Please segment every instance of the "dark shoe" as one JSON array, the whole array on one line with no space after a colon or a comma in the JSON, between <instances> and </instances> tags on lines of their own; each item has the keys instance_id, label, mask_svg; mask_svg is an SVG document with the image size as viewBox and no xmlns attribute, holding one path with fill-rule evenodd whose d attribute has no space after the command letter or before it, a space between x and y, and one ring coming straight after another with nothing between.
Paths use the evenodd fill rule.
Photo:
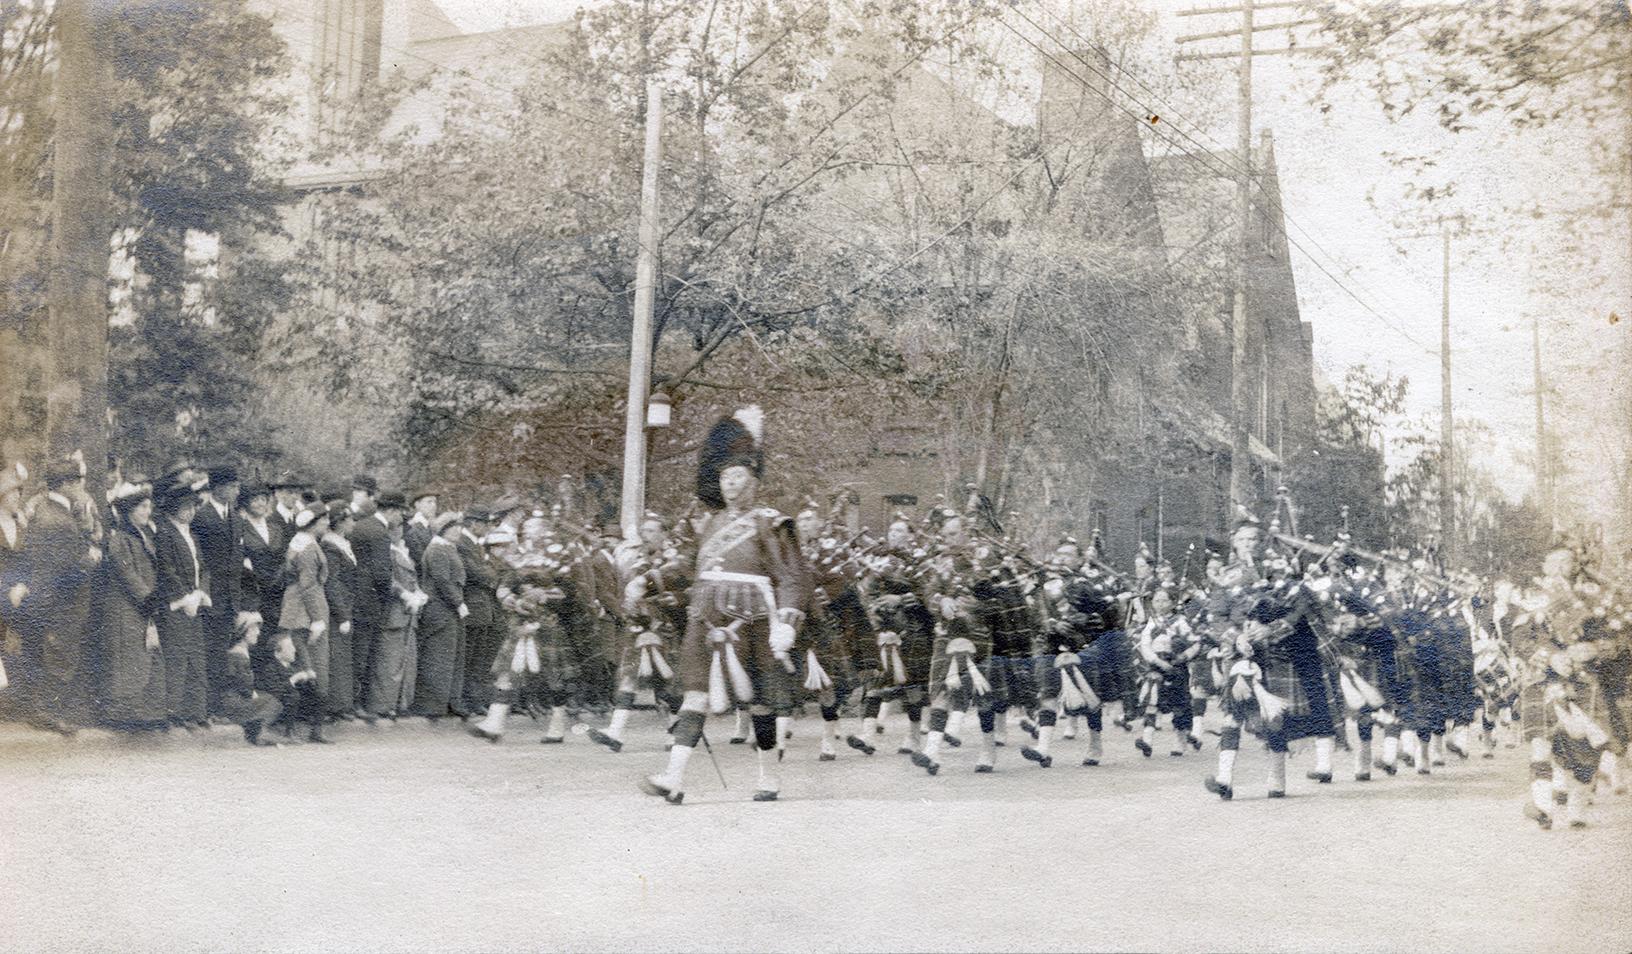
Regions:
<instances>
[{"instance_id":1,"label":"dark shoe","mask_svg":"<svg viewBox=\"0 0 1632 954\"><path fill-rule=\"evenodd\" d=\"M311 743L322 744L332 744L332 740L327 739L322 733L320 726L314 725L309 733L307 741Z\"/></svg>"},{"instance_id":2,"label":"dark shoe","mask_svg":"<svg viewBox=\"0 0 1632 954\"><path fill-rule=\"evenodd\" d=\"M547 736L540 739L540 744L560 744L564 742L564 737L551 737Z\"/></svg>"},{"instance_id":3,"label":"dark shoe","mask_svg":"<svg viewBox=\"0 0 1632 954\"><path fill-rule=\"evenodd\" d=\"M1374 762L1374 766L1382 771L1391 777L1396 775L1398 770L1397 766L1386 763L1379 759Z\"/></svg>"},{"instance_id":4,"label":"dark shoe","mask_svg":"<svg viewBox=\"0 0 1632 954\"><path fill-rule=\"evenodd\" d=\"M732 737L729 741L729 743L734 745L745 744L747 740L745 737Z\"/></svg>"},{"instance_id":5,"label":"dark shoe","mask_svg":"<svg viewBox=\"0 0 1632 954\"><path fill-rule=\"evenodd\" d=\"M1466 760L1469 758L1469 753L1458 744L1454 742L1447 741L1445 745L1446 750L1457 756L1461 759Z\"/></svg>"},{"instance_id":6,"label":"dark shoe","mask_svg":"<svg viewBox=\"0 0 1632 954\"><path fill-rule=\"evenodd\" d=\"M1038 727L1028 719L1021 721L1020 728L1031 736L1036 741L1039 737Z\"/></svg>"},{"instance_id":7,"label":"dark shoe","mask_svg":"<svg viewBox=\"0 0 1632 954\"><path fill-rule=\"evenodd\" d=\"M897 754L909 755L910 756L917 753L916 749L904 746L900 746L897 750Z\"/></svg>"},{"instance_id":8,"label":"dark shoe","mask_svg":"<svg viewBox=\"0 0 1632 954\"><path fill-rule=\"evenodd\" d=\"M848 746L870 756L876 753L876 748L855 735L848 735L845 740Z\"/></svg>"},{"instance_id":9,"label":"dark shoe","mask_svg":"<svg viewBox=\"0 0 1632 954\"><path fill-rule=\"evenodd\" d=\"M1221 800L1228 801L1233 799L1233 787L1229 785L1225 785L1218 783L1214 777L1209 777L1203 781L1206 790L1219 796Z\"/></svg>"},{"instance_id":10,"label":"dark shoe","mask_svg":"<svg viewBox=\"0 0 1632 954\"><path fill-rule=\"evenodd\" d=\"M1365 782L1370 781L1372 777L1371 772L1366 771L1364 772L1356 772L1354 776L1355 781L1360 782Z\"/></svg>"},{"instance_id":11,"label":"dark shoe","mask_svg":"<svg viewBox=\"0 0 1632 954\"><path fill-rule=\"evenodd\" d=\"M994 772L995 768L992 764L978 764L974 770L978 774L989 774Z\"/></svg>"},{"instance_id":12,"label":"dark shoe","mask_svg":"<svg viewBox=\"0 0 1632 954\"><path fill-rule=\"evenodd\" d=\"M875 734L881 735L885 733L885 727L881 724L876 724L874 730Z\"/></svg>"},{"instance_id":13,"label":"dark shoe","mask_svg":"<svg viewBox=\"0 0 1632 954\"><path fill-rule=\"evenodd\" d=\"M1050 768L1052 764L1052 757L1043 754L1035 749L1028 746L1021 749L1021 755L1026 759L1038 763L1041 768Z\"/></svg>"},{"instance_id":14,"label":"dark shoe","mask_svg":"<svg viewBox=\"0 0 1632 954\"><path fill-rule=\"evenodd\" d=\"M1153 750L1151 746L1142 739L1138 739L1135 743L1136 748L1141 752L1144 757L1148 758L1152 756Z\"/></svg>"},{"instance_id":15,"label":"dark shoe","mask_svg":"<svg viewBox=\"0 0 1632 954\"><path fill-rule=\"evenodd\" d=\"M1415 767L1417 763L1415 757L1405 752L1401 752L1398 757L1399 761L1408 767Z\"/></svg>"},{"instance_id":16,"label":"dark shoe","mask_svg":"<svg viewBox=\"0 0 1632 954\"><path fill-rule=\"evenodd\" d=\"M1550 830L1552 826L1552 819L1549 814L1540 810L1532 803L1526 803L1524 810L1525 816L1535 821L1542 830Z\"/></svg>"},{"instance_id":17,"label":"dark shoe","mask_svg":"<svg viewBox=\"0 0 1632 954\"><path fill-rule=\"evenodd\" d=\"M939 763L933 760L923 753L919 752L911 753L911 760L915 766L922 768L930 775L933 776L937 774L940 767Z\"/></svg>"},{"instance_id":18,"label":"dark shoe","mask_svg":"<svg viewBox=\"0 0 1632 954\"><path fill-rule=\"evenodd\" d=\"M756 802L769 802L778 800L778 792L774 791L759 790L753 794L752 800Z\"/></svg>"},{"instance_id":19,"label":"dark shoe","mask_svg":"<svg viewBox=\"0 0 1632 954\"><path fill-rule=\"evenodd\" d=\"M1188 737L1188 741L1190 745L1194 750L1199 751L1202 749L1202 744L1200 739L1192 733Z\"/></svg>"},{"instance_id":20,"label":"dark shoe","mask_svg":"<svg viewBox=\"0 0 1632 954\"><path fill-rule=\"evenodd\" d=\"M670 804L678 805L682 803L684 796L683 791L673 790L655 781L653 777L642 778L639 784L639 788L643 793L665 799Z\"/></svg>"},{"instance_id":21,"label":"dark shoe","mask_svg":"<svg viewBox=\"0 0 1632 954\"><path fill-rule=\"evenodd\" d=\"M1562 807L1567 805L1567 792L1554 791L1553 798L1555 805Z\"/></svg>"},{"instance_id":22,"label":"dark shoe","mask_svg":"<svg viewBox=\"0 0 1632 954\"><path fill-rule=\"evenodd\" d=\"M496 744L503 738L501 733L493 732L478 724L467 725L467 732L471 735L478 738L484 739L492 743Z\"/></svg>"},{"instance_id":23,"label":"dark shoe","mask_svg":"<svg viewBox=\"0 0 1632 954\"><path fill-rule=\"evenodd\" d=\"M261 724L259 721L252 721L244 724L242 728L245 740L249 745L254 746L258 745L260 740Z\"/></svg>"},{"instance_id":24,"label":"dark shoe","mask_svg":"<svg viewBox=\"0 0 1632 954\"><path fill-rule=\"evenodd\" d=\"M1588 827L1587 822L1578 819L1570 822L1568 826L1572 829L1584 829Z\"/></svg>"},{"instance_id":25,"label":"dark shoe","mask_svg":"<svg viewBox=\"0 0 1632 954\"><path fill-rule=\"evenodd\" d=\"M1486 751L1488 752L1483 753L1481 757L1486 760L1491 760L1495 757L1493 752Z\"/></svg>"},{"instance_id":26,"label":"dark shoe","mask_svg":"<svg viewBox=\"0 0 1632 954\"><path fill-rule=\"evenodd\" d=\"M1333 773L1329 772L1319 772L1311 771L1306 774L1306 778L1313 780L1321 784L1328 784L1332 782L1333 778Z\"/></svg>"},{"instance_id":27,"label":"dark shoe","mask_svg":"<svg viewBox=\"0 0 1632 954\"><path fill-rule=\"evenodd\" d=\"M1285 791L1281 790L1270 790L1266 793L1266 797L1272 799L1282 799L1286 797Z\"/></svg>"},{"instance_id":28,"label":"dark shoe","mask_svg":"<svg viewBox=\"0 0 1632 954\"><path fill-rule=\"evenodd\" d=\"M963 743L958 737L948 734L943 734L943 742L947 745L954 748L960 747Z\"/></svg>"},{"instance_id":29,"label":"dark shoe","mask_svg":"<svg viewBox=\"0 0 1632 954\"><path fill-rule=\"evenodd\" d=\"M596 728L590 728L587 734L591 740L606 747L611 751L615 753L620 752L623 744L621 741Z\"/></svg>"},{"instance_id":30,"label":"dark shoe","mask_svg":"<svg viewBox=\"0 0 1632 954\"><path fill-rule=\"evenodd\" d=\"M1083 760L1082 765L1088 767L1098 766L1100 762L1097 758L1089 757Z\"/></svg>"},{"instance_id":31,"label":"dark shoe","mask_svg":"<svg viewBox=\"0 0 1632 954\"><path fill-rule=\"evenodd\" d=\"M821 762L829 762L836 761L836 754L831 752L824 752L819 754L818 761Z\"/></svg>"}]
</instances>

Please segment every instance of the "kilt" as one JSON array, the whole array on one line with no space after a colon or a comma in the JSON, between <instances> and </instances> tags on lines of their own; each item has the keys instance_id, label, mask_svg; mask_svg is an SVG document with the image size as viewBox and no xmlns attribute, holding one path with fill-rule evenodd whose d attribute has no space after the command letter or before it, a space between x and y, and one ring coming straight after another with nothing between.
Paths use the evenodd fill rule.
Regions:
<instances>
[{"instance_id":1,"label":"kilt","mask_svg":"<svg viewBox=\"0 0 1632 954\"><path fill-rule=\"evenodd\" d=\"M1132 712L1136 704L1139 675L1127 635L1119 630L1111 630L1101 634L1078 653L1083 673L1104 705L1121 700L1127 712Z\"/></svg>"},{"instance_id":2,"label":"kilt","mask_svg":"<svg viewBox=\"0 0 1632 954\"><path fill-rule=\"evenodd\" d=\"M764 706L779 710L790 708L794 701L795 677L772 652L769 641L770 626L767 618L762 617L746 621L740 627L734 649L751 685L750 699L735 699L737 703ZM707 692L710 688L710 671L715 653L708 636L715 623L695 614L688 618L687 626L680 643L678 672L683 692ZM727 672L726 684L731 695L729 676Z\"/></svg>"},{"instance_id":3,"label":"kilt","mask_svg":"<svg viewBox=\"0 0 1632 954\"><path fill-rule=\"evenodd\" d=\"M982 700L983 707L1005 709L1011 706L1033 707L1038 697L1036 671L1038 661L1030 656L1020 657L994 656L989 656L982 669L992 689L990 696Z\"/></svg>"},{"instance_id":4,"label":"kilt","mask_svg":"<svg viewBox=\"0 0 1632 954\"><path fill-rule=\"evenodd\" d=\"M1328 681L1321 660L1316 636L1307 620L1299 619L1284 639L1260 649L1256 660L1262 671L1264 688L1287 704L1279 728L1264 725L1255 700L1237 701L1227 690L1223 693L1222 704L1226 711L1250 730L1274 740L1287 741L1335 734Z\"/></svg>"},{"instance_id":5,"label":"kilt","mask_svg":"<svg viewBox=\"0 0 1632 954\"><path fill-rule=\"evenodd\" d=\"M616 690L621 693L633 693L641 689L672 688L670 684L678 685L679 675L674 668L678 661L679 636L667 623L658 623L650 627L632 624L620 627L618 661L615 679ZM648 633L656 636L655 657L645 659L648 675L641 675L643 657L647 657L647 649L638 643L646 638ZM671 669L672 677L665 677L656 662L657 657Z\"/></svg>"},{"instance_id":6,"label":"kilt","mask_svg":"<svg viewBox=\"0 0 1632 954\"><path fill-rule=\"evenodd\" d=\"M873 611L879 632L895 632L900 638L899 651L905 672L907 686L927 684L931 677L931 665L936 649L933 620L914 594L888 594L874 602ZM893 676L884 676L874 681L879 691L895 689ZM876 640L873 647L856 647L857 657L870 653L875 660L878 656ZM864 663L861 668L872 668Z\"/></svg>"},{"instance_id":7,"label":"kilt","mask_svg":"<svg viewBox=\"0 0 1632 954\"><path fill-rule=\"evenodd\" d=\"M1169 714L1180 711L1189 712L1192 704L1190 693L1190 674L1188 666L1180 665L1165 673L1153 668L1143 676L1140 684L1138 701L1140 710L1146 714Z\"/></svg>"},{"instance_id":8,"label":"kilt","mask_svg":"<svg viewBox=\"0 0 1632 954\"><path fill-rule=\"evenodd\" d=\"M1534 676L1521 689L1519 695L1519 719L1522 738L1526 743L1538 739L1550 739L1559 726L1554 708L1546 699L1548 679Z\"/></svg>"},{"instance_id":9,"label":"kilt","mask_svg":"<svg viewBox=\"0 0 1632 954\"><path fill-rule=\"evenodd\" d=\"M950 662L946 649L951 640L959 638L970 640L975 645L974 661L990 682L985 662L991 657L991 642L989 634L984 628L971 622L968 617L961 617L936 628L932 641L932 652L927 689L932 699L947 691L945 684Z\"/></svg>"}]
</instances>

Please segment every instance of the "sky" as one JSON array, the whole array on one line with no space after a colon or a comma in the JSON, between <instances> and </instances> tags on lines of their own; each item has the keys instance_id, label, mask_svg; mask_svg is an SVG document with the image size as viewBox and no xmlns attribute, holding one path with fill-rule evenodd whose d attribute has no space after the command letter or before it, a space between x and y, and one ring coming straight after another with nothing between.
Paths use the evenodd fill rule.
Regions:
<instances>
[{"instance_id":1,"label":"sky","mask_svg":"<svg viewBox=\"0 0 1632 954\"><path fill-rule=\"evenodd\" d=\"M1593 439L1608 422L1600 399L1611 387L1626 388L1626 374L1600 353L1613 333L1632 334L1632 321L1610 329L1608 312L1632 317L1632 264L1624 216L1620 233L1603 235L1609 257L1595 268L1571 262L1561 250L1539 266L1513 247L1535 229L1493 215L1499 200L1558 193L1560 181L1592 191L1598 184L1582 180L1580 159L1587 130L1557 124L1543 132L1513 133L1500 123L1453 135L1437 127L1429 109L1403 123L1390 123L1365 89L1338 89L1323 112L1309 100L1318 78L1310 56L1267 56L1254 59L1254 131L1272 131L1290 239L1305 248L1292 254L1302 316L1313 324L1317 371L1334 383L1354 364L1406 376L1411 383L1406 417L1439 425L1442 246L1430 209L1398 200L1408 176L1389 155L1430 155L1463 185L1462 198L1453 209L1467 213L1472 230L1453 239L1450 270L1454 417L1487 425L1493 438L1478 462L1514 500L1532 489L1535 416L1530 319L1541 317L1544 363L1549 373L1549 416L1565 432L1572 474L1560 493L1591 516L1606 517L1614 462ZM566 19L582 0L438 0L459 26L472 31ZM1128 83L1128 104L1163 114L1200 141L1234 145L1236 116L1230 107L1189 116ZM1227 29L1239 20L1232 16L1180 17L1177 10L1225 4L1220 0L1132 0L1157 18L1158 48L1184 33ZM1221 84L1232 105L1235 80L1221 63L1181 65ZM1122 3L1128 0L1075 0L1077 22L1091 17L1095 2ZM1188 45L1185 50L1229 51L1232 39ZM1259 22L1294 19L1296 11L1262 11ZM1285 32L1259 34L1264 46L1284 45ZM1042 0L1071 15L1073 0ZM1016 42L1014 56L1037 56Z\"/></svg>"}]
</instances>

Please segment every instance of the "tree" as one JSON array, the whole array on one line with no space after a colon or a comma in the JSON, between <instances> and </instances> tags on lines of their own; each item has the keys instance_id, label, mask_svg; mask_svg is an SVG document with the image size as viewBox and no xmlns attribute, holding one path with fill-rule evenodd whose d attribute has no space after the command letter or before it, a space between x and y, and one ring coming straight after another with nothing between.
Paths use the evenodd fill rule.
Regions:
<instances>
[{"instance_id":1,"label":"tree","mask_svg":"<svg viewBox=\"0 0 1632 954\"><path fill-rule=\"evenodd\" d=\"M289 286L269 249L284 199L272 153L273 132L285 106L273 82L285 68L283 45L266 18L252 13L250 0L118 0L105 5L103 24L116 92L109 106L115 130L112 173L113 325L109 332L109 407L114 409L112 449L135 469L153 471L177 454L269 454L266 421L251 421L250 363L266 320L288 300ZM50 117L55 49L53 10L45 3L3 5L5 124L0 146L7 174L0 177L0 212L5 239L0 254L11 277L3 292L5 321L25 329L42 321L41 251L47 244L43 210L50 183L45 171L53 134Z\"/></svg>"}]
</instances>

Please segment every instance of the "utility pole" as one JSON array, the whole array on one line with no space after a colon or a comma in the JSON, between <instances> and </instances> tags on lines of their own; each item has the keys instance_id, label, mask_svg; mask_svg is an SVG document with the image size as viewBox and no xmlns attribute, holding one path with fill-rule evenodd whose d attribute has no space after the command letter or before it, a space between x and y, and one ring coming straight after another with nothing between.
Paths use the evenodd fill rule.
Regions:
<instances>
[{"instance_id":1,"label":"utility pole","mask_svg":"<svg viewBox=\"0 0 1632 954\"><path fill-rule=\"evenodd\" d=\"M48 459L60 459L82 450L90 487L97 488L103 481L107 456L108 278L112 224L110 212L113 139L109 106L111 85L110 59L100 39L110 13L104 0L59 0L57 7L57 68L53 170L53 210L48 322L49 375L47 389L46 449Z\"/></svg>"},{"instance_id":2,"label":"utility pole","mask_svg":"<svg viewBox=\"0 0 1632 954\"><path fill-rule=\"evenodd\" d=\"M1542 370L1539 328L1539 317L1532 317L1532 339L1536 425L1535 494L1537 506L1542 509L1550 530L1556 529L1556 516L1553 498L1551 467L1547 449L1544 409L1544 382Z\"/></svg>"},{"instance_id":3,"label":"utility pole","mask_svg":"<svg viewBox=\"0 0 1632 954\"><path fill-rule=\"evenodd\" d=\"M620 523L626 538L635 537L645 507L646 409L649 395L652 358L652 323L657 270L657 247L659 232L658 175L661 160L662 90L657 75L648 74L646 94L646 130L637 259L635 300L633 307Z\"/></svg>"},{"instance_id":4,"label":"utility pole","mask_svg":"<svg viewBox=\"0 0 1632 954\"><path fill-rule=\"evenodd\" d=\"M1450 283L1451 237L1449 226L1442 224L1443 267L1442 287L1441 342L1440 348L1441 368L1441 455L1439 479L1440 513L1443 558L1447 568L1455 568L1458 556L1458 541L1456 529L1455 472L1456 463L1454 442L1451 373L1450 312Z\"/></svg>"},{"instance_id":5,"label":"utility pole","mask_svg":"<svg viewBox=\"0 0 1632 954\"><path fill-rule=\"evenodd\" d=\"M1236 507L1249 507L1258 501L1253 484L1250 445L1250 392L1247 359L1249 344L1249 270L1253 237L1252 190L1252 61L1254 56L1313 51L1318 48L1254 49L1254 34L1261 31L1291 28L1317 22L1313 20L1257 24L1253 16L1258 9L1302 8L1303 2L1242 0L1240 7L1178 11L1180 16L1240 13L1240 29L1198 33L1178 38L1180 44L1238 35L1238 51L1179 55L1175 60L1184 61L1239 57L1237 147L1239 162L1236 168L1239 220L1232 300L1231 394L1231 456L1229 494L1232 518Z\"/></svg>"}]
</instances>

